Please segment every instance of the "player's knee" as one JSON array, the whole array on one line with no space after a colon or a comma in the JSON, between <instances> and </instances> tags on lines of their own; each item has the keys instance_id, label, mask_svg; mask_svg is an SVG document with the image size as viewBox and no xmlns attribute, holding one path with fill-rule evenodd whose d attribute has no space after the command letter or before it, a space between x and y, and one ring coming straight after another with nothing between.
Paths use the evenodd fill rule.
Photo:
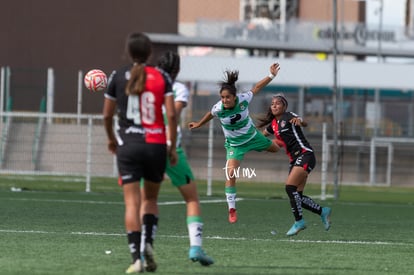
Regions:
<instances>
[{"instance_id":1,"label":"player's knee","mask_svg":"<svg viewBox=\"0 0 414 275\"><path fill-rule=\"evenodd\" d=\"M286 192L289 197L289 198L293 198L294 197L294 193L298 192L297 191L297 187L293 185L287 185L286 184L285 189Z\"/></svg>"}]
</instances>

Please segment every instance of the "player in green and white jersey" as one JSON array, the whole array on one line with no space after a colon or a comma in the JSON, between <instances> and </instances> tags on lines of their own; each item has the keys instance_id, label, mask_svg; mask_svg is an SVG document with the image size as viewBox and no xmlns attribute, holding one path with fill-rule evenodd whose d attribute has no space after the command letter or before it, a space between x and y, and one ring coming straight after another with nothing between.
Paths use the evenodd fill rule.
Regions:
<instances>
[{"instance_id":1,"label":"player in green and white jersey","mask_svg":"<svg viewBox=\"0 0 414 275\"><path fill-rule=\"evenodd\" d=\"M280 149L278 145L263 135L255 126L249 114L248 106L254 95L258 93L261 89L271 82L274 77L278 74L280 67L278 63L275 63L270 66L270 74L255 84L255 86L248 92L237 94L237 90L235 84L238 79L239 71L226 71L226 79L220 83L221 85L220 92L221 100L214 105L211 110L205 114L201 120L189 123L189 129L195 129L201 127L215 117L219 118L225 138L226 158L225 172L226 176L225 191L229 212L228 218L230 223L237 223L236 202L236 183L237 171L246 153L250 151L263 151L276 152Z\"/></svg>"},{"instance_id":2,"label":"player in green and white jersey","mask_svg":"<svg viewBox=\"0 0 414 275\"><path fill-rule=\"evenodd\" d=\"M182 134L180 126L178 122L176 149L178 159L176 165L172 166L167 161L166 173L175 187L177 187L186 203L186 215L187 225L190 242L189 259L195 262L199 262L201 265L206 266L213 264L214 260L203 251L202 246L202 242L203 222L201 216L201 208L198 195L196 182L184 151L181 145L181 140ZM175 81L180 69L180 58L178 54L169 50L161 56L158 61L158 67L170 75L173 82L174 102L177 117L180 118L182 110L187 106L190 95L188 88L182 83Z\"/></svg>"}]
</instances>

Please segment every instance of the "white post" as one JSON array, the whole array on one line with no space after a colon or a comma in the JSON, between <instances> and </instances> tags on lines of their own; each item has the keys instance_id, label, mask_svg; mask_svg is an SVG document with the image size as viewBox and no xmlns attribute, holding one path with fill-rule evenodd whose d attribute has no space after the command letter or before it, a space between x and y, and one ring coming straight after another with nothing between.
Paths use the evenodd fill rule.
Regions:
<instances>
[{"instance_id":1,"label":"white post","mask_svg":"<svg viewBox=\"0 0 414 275\"><path fill-rule=\"evenodd\" d=\"M10 100L10 78L11 74L10 67L6 66L7 67L1 67L1 71L0 88L0 112L2 113L6 111L8 111L7 108L7 101Z\"/></svg>"},{"instance_id":2,"label":"white post","mask_svg":"<svg viewBox=\"0 0 414 275\"><path fill-rule=\"evenodd\" d=\"M375 137L371 139L370 150L370 162L369 177L369 181L371 185L374 185L375 183L375 169L376 161L375 157L376 153L375 138Z\"/></svg>"},{"instance_id":3,"label":"white post","mask_svg":"<svg viewBox=\"0 0 414 275\"><path fill-rule=\"evenodd\" d=\"M52 121L51 115L53 114L54 110L53 111L54 101L54 80L55 82L54 76L54 72L53 68L48 68L47 73L47 104L46 108L47 118L47 122L50 124Z\"/></svg>"},{"instance_id":4,"label":"white post","mask_svg":"<svg viewBox=\"0 0 414 275\"><path fill-rule=\"evenodd\" d=\"M383 22L383 9L384 3L383 5L383 0L379 0L380 4L379 11L379 24L378 47L378 52L377 54L379 63L383 62L382 51L382 40Z\"/></svg>"},{"instance_id":5,"label":"white post","mask_svg":"<svg viewBox=\"0 0 414 275\"><path fill-rule=\"evenodd\" d=\"M285 42L285 38L286 20L286 0L281 0L280 3L280 23L279 21L280 27L280 31L279 38L281 42ZM279 54L279 58L284 58L285 56L284 52L280 50Z\"/></svg>"},{"instance_id":6,"label":"white post","mask_svg":"<svg viewBox=\"0 0 414 275\"><path fill-rule=\"evenodd\" d=\"M326 194L327 176L328 156L328 148L327 136L326 132L327 126L326 121L324 124L323 122L322 137L322 155L321 174L321 200L326 200Z\"/></svg>"},{"instance_id":7,"label":"white post","mask_svg":"<svg viewBox=\"0 0 414 275\"><path fill-rule=\"evenodd\" d=\"M387 176L386 182L389 187L391 186L391 173L393 157L393 144L390 142L388 145L388 152L387 167L387 171L386 178Z\"/></svg>"},{"instance_id":8,"label":"white post","mask_svg":"<svg viewBox=\"0 0 414 275\"><path fill-rule=\"evenodd\" d=\"M370 160L370 184L373 185L376 183L376 145L375 145L379 130L380 124L380 119L381 115L380 110L380 92L379 88L376 88L374 94L374 121L373 136L371 141Z\"/></svg>"},{"instance_id":9,"label":"white post","mask_svg":"<svg viewBox=\"0 0 414 275\"><path fill-rule=\"evenodd\" d=\"M92 118L90 115L88 118L88 127L87 134L88 140L87 138L86 159L86 190L84 191L89 192L91 191L90 180L91 182L91 173L92 153L92 129L93 127Z\"/></svg>"},{"instance_id":10,"label":"white post","mask_svg":"<svg viewBox=\"0 0 414 275\"><path fill-rule=\"evenodd\" d=\"M10 84L11 70L9 66L6 66L5 73L5 103L4 101L5 106L3 106L3 107L5 111L10 111L6 108L8 108L8 101L11 100L10 89Z\"/></svg>"},{"instance_id":11,"label":"white post","mask_svg":"<svg viewBox=\"0 0 414 275\"><path fill-rule=\"evenodd\" d=\"M83 74L82 70L79 70L78 73L78 88L77 86L78 91L77 96L78 96L77 105L77 112L78 116L77 120L77 124L80 124L80 117L82 110L82 103L83 79Z\"/></svg>"},{"instance_id":12,"label":"white post","mask_svg":"<svg viewBox=\"0 0 414 275\"><path fill-rule=\"evenodd\" d=\"M0 121L0 130L3 130L3 119L4 105L4 101L5 83L5 68L3 67L1 67L0 82ZM0 148L2 152L1 151L0 160L2 163L3 149L4 148Z\"/></svg>"},{"instance_id":13,"label":"white post","mask_svg":"<svg viewBox=\"0 0 414 275\"><path fill-rule=\"evenodd\" d=\"M3 67L1 67L0 82L0 113L3 113L4 109L4 100L5 78L5 68Z\"/></svg>"},{"instance_id":14,"label":"white post","mask_svg":"<svg viewBox=\"0 0 414 275\"><path fill-rule=\"evenodd\" d=\"M303 86L299 88L298 94L299 98L298 103L298 112L299 116L305 117L305 87Z\"/></svg>"},{"instance_id":15,"label":"white post","mask_svg":"<svg viewBox=\"0 0 414 275\"><path fill-rule=\"evenodd\" d=\"M213 124L214 119L210 120L209 128L208 141L208 153L207 172L207 196L211 196L212 194L212 179L213 159L213 151L214 131L214 122Z\"/></svg>"}]
</instances>

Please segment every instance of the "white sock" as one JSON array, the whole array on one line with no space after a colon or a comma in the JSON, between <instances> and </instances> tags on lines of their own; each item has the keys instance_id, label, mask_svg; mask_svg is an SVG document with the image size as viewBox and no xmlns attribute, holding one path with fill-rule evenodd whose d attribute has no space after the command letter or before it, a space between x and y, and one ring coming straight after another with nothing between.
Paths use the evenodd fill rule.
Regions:
<instances>
[{"instance_id":1,"label":"white sock","mask_svg":"<svg viewBox=\"0 0 414 275\"><path fill-rule=\"evenodd\" d=\"M228 207L229 209L234 208L235 210L236 206L236 193L225 193L226 194L226 198L228 205Z\"/></svg>"},{"instance_id":2,"label":"white sock","mask_svg":"<svg viewBox=\"0 0 414 275\"><path fill-rule=\"evenodd\" d=\"M192 222L187 225L188 229L189 236L190 242L190 246L202 246L202 233L203 223L197 222Z\"/></svg>"}]
</instances>

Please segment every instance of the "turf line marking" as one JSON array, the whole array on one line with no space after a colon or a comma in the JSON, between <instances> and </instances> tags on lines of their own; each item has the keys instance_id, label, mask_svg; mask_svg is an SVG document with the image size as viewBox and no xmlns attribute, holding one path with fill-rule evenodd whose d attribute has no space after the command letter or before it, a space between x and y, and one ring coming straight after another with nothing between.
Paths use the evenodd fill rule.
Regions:
<instances>
[{"instance_id":1,"label":"turf line marking","mask_svg":"<svg viewBox=\"0 0 414 275\"><path fill-rule=\"evenodd\" d=\"M47 202L60 203L58 202L65 203L75 203L96 204L120 205L122 205L125 203L122 201L102 201L80 200L73 200L51 199L44 199L22 198L1 198L5 200L22 201L30 201ZM360 205L365 206L380 205L377 203L366 203L358 202L360 203L350 202L337 202L337 204L342 205ZM182 200L178 201L171 201L159 202L159 206L166 205L181 205L186 203ZM213 203L221 203L226 202L226 200L220 199L213 199L211 200L200 200L200 203L204 204ZM403 207L405 208L410 207L414 207L414 204L385 204L380 207L386 207L390 206L397 207ZM236 198L236 201L259 201L265 199L252 199ZM267 201L269 200L264 200Z\"/></svg>"},{"instance_id":2,"label":"turf line marking","mask_svg":"<svg viewBox=\"0 0 414 275\"><path fill-rule=\"evenodd\" d=\"M220 203L227 202L227 200L223 199L216 199L214 200L200 200L200 203L204 204L211 203ZM162 205L170 205L185 204L185 201L172 201L168 202L168 201L166 202L160 202L157 204ZM244 199L241 198L236 198L236 201L240 201Z\"/></svg>"},{"instance_id":3,"label":"turf line marking","mask_svg":"<svg viewBox=\"0 0 414 275\"><path fill-rule=\"evenodd\" d=\"M11 180L16 180L17 177L19 180L34 181L39 181L39 177L41 180L42 181L54 181L73 182L85 182L85 177L78 177L74 176L72 177L46 176L41 177L37 176L33 176L25 175L27 176L22 175L16 176L10 176L2 175L3 178Z\"/></svg>"},{"instance_id":4,"label":"turf line marking","mask_svg":"<svg viewBox=\"0 0 414 275\"><path fill-rule=\"evenodd\" d=\"M271 241L282 242L303 243L326 244L347 244L370 245L386 245L409 246L414 246L414 243L407 243L376 241L368 241L346 240L304 240L282 239L273 239L275 238L263 239L253 238L253 239L242 237L235 238L233 237L211 236L204 236L203 239L220 240L243 241ZM0 232L5 233L37 234L61 234L72 235L109 236L119 236L123 237L126 235L123 233L116 233L94 232L55 232L51 231L21 230L14 230L0 229ZM173 238L186 239L189 237L186 235L181 236L177 235L157 235L158 238Z\"/></svg>"},{"instance_id":5,"label":"turf line marking","mask_svg":"<svg viewBox=\"0 0 414 275\"><path fill-rule=\"evenodd\" d=\"M3 229L5 230L0 229L0 232L7 233L19 233L36 234L57 234L57 232L44 231L30 230L11 230Z\"/></svg>"},{"instance_id":6,"label":"turf line marking","mask_svg":"<svg viewBox=\"0 0 414 275\"><path fill-rule=\"evenodd\" d=\"M296 240L290 239L292 240L278 240L282 242L287 242L306 243L314 243L333 244L357 244L366 245L364 244L371 245L397 245L410 246L414 245L414 244L408 243L398 243L379 241L356 241L348 240L350 241L336 240L331 240L327 241L323 240Z\"/></svg>"},{"instance_id":7,"label":"turf line marking","mask_svg":"<svg viewBox=\"0 0 414 275\"><path fill-rule=\"evenodd\" d=\"M101 201L79 200L73 200L51 199L42 199L20 198L10 198L10 200L17 201L17 200L24 201L34 201L43 202L64 203L75 203L96 204L111 204L122 205L125 203L122 201L117 202L111 201ZM158 205L176 205L185 204L185 201L173 201L159 202ZM200 203L206 204L209 203L222 203L227 201L223 199L216 199L214 200L200 200ZM239 198L235 201L240 201L244 199L240 198Z\"/></svg>"},{"instance_id":8,"label":"turf line marking","mask_svg":"<svg viewBox=\"0 0 414 275\"><path fill-rule=\"evenodd\" d=\"M24 201L29 201L44 202L63 203L76 203L95 204L124 204L124 202L117 202L103 201L99 201L79 200L72 200L52 199L40 199L20 198L10 198L10 200L17 201L17 200Z\"/></svg>"}]
</instances>

